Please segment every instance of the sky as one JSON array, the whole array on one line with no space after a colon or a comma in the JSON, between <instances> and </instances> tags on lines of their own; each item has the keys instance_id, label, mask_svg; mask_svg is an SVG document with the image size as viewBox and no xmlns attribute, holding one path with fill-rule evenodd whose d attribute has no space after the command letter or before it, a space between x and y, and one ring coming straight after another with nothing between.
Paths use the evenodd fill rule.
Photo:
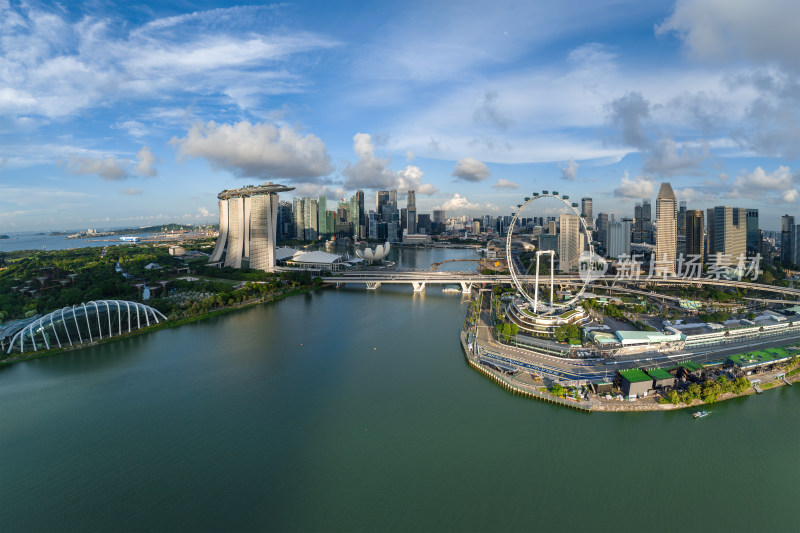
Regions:
<instances>
[{"instance_id":1,"label":"sky","mask_svg":"<svg viewBox=\"0 0 800 533\"><path fill-rule=\"evenodd\" d=\"M327 196L329 206L362 188L370 206L376 190L398 189L401 208L408 188L415 190L418 213L444 208L448 215L508 215L524 197L545 189L594 198L594 211L632 217L635 201L654 198L662 181L668 181L690 210L722 205L760 209L761 229L776 230L782 213L800 216L800 53L800 3L795 0L635 0L330 2L325 0L243 4L216 1L50 2L0 0L0 232L217 222L217 194L224 189L271 181L296 187L290 196Z\"/></svg>"}]
</instances>

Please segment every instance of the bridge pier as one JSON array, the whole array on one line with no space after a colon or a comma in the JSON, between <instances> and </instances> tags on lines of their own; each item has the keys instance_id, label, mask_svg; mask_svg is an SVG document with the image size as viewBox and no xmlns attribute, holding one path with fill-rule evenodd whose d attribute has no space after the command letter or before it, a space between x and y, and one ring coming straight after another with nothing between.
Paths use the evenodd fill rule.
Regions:
<instances>
[{"instance_id":1,"label":"bridge pier","mask_svg":"<svg viewBox=\"0 0 800 533\"><path fill-rule=\"evenodd\" d=\"M366 282L367 290L376 290L380 287L382 283L380 282Z\"/></svg>"},{"instance_id":2,"label":"bridge pier","mask_svg":"<svg viewBox=\"0 0 800 533\"><path fill-rule=\"evenodd\" d=\"M415 293L416 292L421 292L425 290L425 282L413 282L412 280L412 285Z\"/></svg>"},{"instance_id":3,"label":"bridge pier","mask_svg":"<svg viewBox=\"0 0 800 533\"><path fill-rule=\"evenodd\" d=\"M460 283L462 290L462 294L471 294L473 283L464 282L460 282Z\"/></svg>"}]
</instances>

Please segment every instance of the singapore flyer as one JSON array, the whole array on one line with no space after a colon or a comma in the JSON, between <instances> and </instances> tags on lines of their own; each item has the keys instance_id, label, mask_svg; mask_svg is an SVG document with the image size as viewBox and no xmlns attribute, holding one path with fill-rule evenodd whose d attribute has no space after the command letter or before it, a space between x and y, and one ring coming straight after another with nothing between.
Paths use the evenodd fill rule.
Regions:
<instances>
[{"instance_id":1,"label":"singapore flyer","mask_svg":"<svg viewBox=\"0 0 800 533\"><path fill-rule=\"evenodd\" d=\"M544 191L526 198L513 214L506 237L506 257L510 275L520 297L527 302L527 312L539 316L546 316L574 306L578 303L597 270L600 259L594 253L591 229L577 208L578 204L570 202L568 195L559 196L558 191ZM555 287L559 284L554 278L558 275L575 275L578 289L559 301ZM528 230L538 233L538 246L521 254L517 252L521 233ZM520 223L523 219L528 223L522 229Z\"/></svg>"}]
</instances>

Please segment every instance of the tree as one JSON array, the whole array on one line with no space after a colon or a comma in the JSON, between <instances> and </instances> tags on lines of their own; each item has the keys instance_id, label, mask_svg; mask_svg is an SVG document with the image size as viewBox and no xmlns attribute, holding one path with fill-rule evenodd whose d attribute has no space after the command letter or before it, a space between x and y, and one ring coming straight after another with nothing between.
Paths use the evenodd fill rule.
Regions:
<instances>
[{"instance_id":1,"label":"tree","mask_svg":"<svg viewBox=\"0 0 800 533\"><path fill-rule=\"evenodd\" d=\"M557 383L555 383L550 386L549 390L551 394L557 397L562 397L566 394L566 389L561 385Z\"/></svg>"},{"instance_id":2,"label":"tree","mask_svg":"<svg viewBox=\"0 0 800 533\"><path fill-rule=\"evenodd\" d=\"M671 390L670 390L667 396L667 400L672 403L672 404L677 406L680 402L681 400L679 395L677 391L673 389Z\"/></svg>"}]
</instances>

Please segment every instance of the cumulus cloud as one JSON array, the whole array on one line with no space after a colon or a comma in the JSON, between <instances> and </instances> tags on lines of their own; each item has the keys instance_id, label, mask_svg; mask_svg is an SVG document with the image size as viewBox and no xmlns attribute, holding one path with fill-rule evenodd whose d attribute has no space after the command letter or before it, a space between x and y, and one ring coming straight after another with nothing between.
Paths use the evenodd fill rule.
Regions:
<instances>
[{"instance_id":1,"label":"cumulus cloud","mask_svg":"<svg viewBox=\"0 0 800 533\"><path fill-rule=\"evenodd\" d=\"M519 188L518 184L509 180L502 178L500 178L492 187L499 190L504 189L517 189Z\"/></svg>"},{"instance_id":2,"label":"cumulus cloud","mask_svg":"<svg viewBox=\"0 0 800 533\"><path fill-rule=\"evenodd\" d=\"M158 171L153 166L156 161L156 158L148 146L143 146L136 155L137 163L134 170L138 175L146 177L153 177L157 175Z\"/></svg>"},{"instance_id":3,"label":"cumulus cloud","mask_svg":"<svg viewBox=\"0 0 800 533\"><path fill-rule=\"evenodd\" d=\"M574 156L568 160L568 161L558 166L561 171L561 179L569 181L576 181L577 175L577 169L581 166L576 162Z\"/></svg>"},{"instance_id":4,"label":"cumulus cloud","mask_svg":"<svg viewBox=\"0 0 800 533\"><path fill-rule=\"evenodd\" d=\"M650 198L654 195L655 189L655 182L651 177L643 175L638 175L633 179L629 178L629 174L626 170L620 182L620 186L614 190L614 196L618 198L638 199L645 198Z\"/></svg>"},{"instance_id":5,"label":"cumulus cloud","mask_svg":"<svg viewBox=\"0 0 800 533\"><path fill-rule=\"evenodd\" d=\"M439 190L429 184L421 184L423 173L419 167L412 165L408 165L398 172L388 168L391 162L389 158L376 157L374 144L370 135L363 133L357 133L353 139L353 149L358 159L353 165L349 163L343 171L345 178L344 186L348 189L396 189L402 192L409 190L414 190L419 194L428 195L435 194Z\"/></svg>"},{"instance_id":6,"label":"cumulus cloud","mask_svg":"<svg viewBox=\"0 0 800 533\"><path fill-rule=\"evenodd\" d=\"M195 123L184 138L173 138L170 142L178 151L180 158L193 157L206 159L213 168L228 170L239 176L259 178L282 178L301 181L314 180L331 172L330 157L322 140L313 134L304 135L292 127L244 121L233 124L216 124L213 120L205 124Z\"/></svg>"},{"instance_id":7,"label":"cumulus cloud","mask_svg":"<svg viewBox=\"0 0 800 533\"><path fill-rule=\"evenodd\" d=\"M607 107L609 117L611 124L619 128L622 140L626 145L641 149L645 149L650 143L644 128L644 121L650 118L651 103L643 97L641 93L634 91L609 103Z\"/></svg>"},{"instance_id":8,"label":"cumulus cloud","mask_svg":"<svg viewBox=\"0 0 800 533\"><path fill-rule=\"evenodd\" d=\"M468 211L475 211L481 208L480 204L471 202L466 198L457 193L440 205L432 208L436 210L444 210L448 212L453 212L462 213Z\"/></svg>"},{"instance_id":9,"label":"cumulus cloud","mask_svg":"<svg viewBox=\"0 0 800 533\"><path fill-rule=\"evenodd\" d=\"M491 172L485 164L471 157L466 157L459 160L456 164L452 173L457 179L470 182L478 182L486 180L489 176Z\"/></svg>"},{"instance_id":10,"label":"cumulus cloud","mask_svg":"<svg viewBox=\"0 0 800 533\"><path fill-rule=\"evenodd\" d=\"M646 172L669 176L679 172L691 171L697 169L705 159L709 157L709 150L706 143L700 150L685 147L679 149L674 139L667 137L663 137L655 144L650 149L643 164L643 170Z\"/></svg>"},{"instance_id":11,"label":"cumulus cloud","mask_svg":"<svg viewBox=\"0 0 800 533\"><path fill-rule=\"evenodd\" d=\"M499 108L497 103L498 97L498 93L494 91L489 91L484 94L483 101L479 107L474 111L473 116L474 121L479 124L488 124L493 126L502 131L507 131L511 123L511 119Z\"/></svg>"},{"instance_id":12,"label":"cumulus cloud","mask_svg":"<svg viewBox=\"0 0 800 533\"><path fill-rule=\"evenodd\" d=\"M129 162L113 156L108 156L104 158L99 158L85 157L74 155L70 155L67 161L66 165L69 172L78 175L90 175L94 174L108 181L115 181L127 179L130 176L126 168Z\"/></svg>"},{"instance_id":13,"label":"cumulus cloud","mask_svg":"<svg viewBox=\"0 0 800 533\"><path fill-rule=\"evenodd\" d=\"M800 47L800 34L797 30L797 22L800 18L800 3L793 0L764 0L757 2L718 0L703 0L687 1L676 2L674 13L655 29L657 35L676 34L691 54L702 60L719 61L737 60L741 58L758 63L776 63L791 70L800 71L800 58L796 52Z\"/></svg>"},{"instance_id":14,"label":"cumulus cloud","mask_svg":"<svg viewBox=\"0 0 800 533\"><path fill-rule=\"evenodd\" d=\"M734 181L726 196L730 198L748 198L768 201L774 203L780 201L788 203L794 203L798 196L798 186L800 186L800 174L792 173L789 167L781 166L769 173L759 166L752 172L738 176Z\"/></svg>"}]
</instances>

